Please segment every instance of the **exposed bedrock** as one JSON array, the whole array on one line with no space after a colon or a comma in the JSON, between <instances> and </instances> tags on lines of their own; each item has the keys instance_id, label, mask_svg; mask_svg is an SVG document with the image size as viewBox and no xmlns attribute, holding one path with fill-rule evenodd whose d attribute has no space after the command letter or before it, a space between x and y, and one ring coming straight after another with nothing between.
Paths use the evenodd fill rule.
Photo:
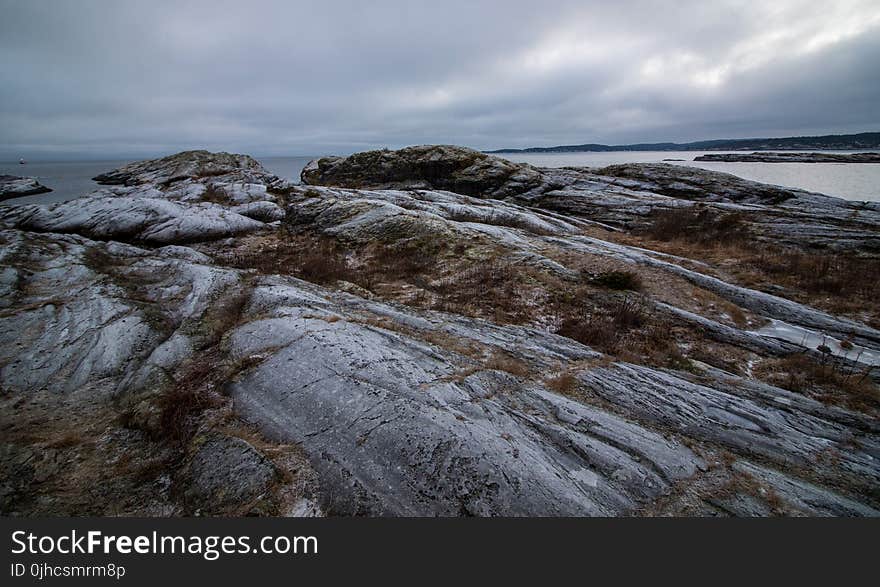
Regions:
<instances>
[{"instance_id":1,"label":"exposed bedrock","mask_svg":"<svg viewBox=\"0 0 880 587\"><path fill-rule=\"evenodd\" d=\"M162 158L131 163L112 171L97 176L93 179L100 184L134 186L148 184L163 186L185 179L207 178L232 174L257 174L269 176L258 162L250 156L225 153L213 153L203 150L199 151L186 151Z\"/></svg>"},{"instance_id":2,"label":"exposed bedrock","mask_svg":"<svg viewBox=\"0 0 880 587\"><path fill-rule=\"evenodd\" d=\"M613 219L618 228L658 206L690 205L694 199L795 217L790 201L813 201L833 212L839 205L818 195L798 195L774 204L758 193L711 192L686 198L663 195L665 179L625 180L587 170L539 170L453 147L423 147L319 161L304 171L304 180L338 185L289 185L244 156L193 152L124 167L102 177L115 185L63 204L17 206L0 211L0 410L4 437L0 452L0 510L25 515L87 512L97 515L261 514L476 515L650 515L671 513L745 515L880 515L880 442L875 414L777 387L752 375L750 364L795 354L825 366L825 352L757 330L762 317L835 335L869 349L880 349L880 334L867 324L726 281L708 263L589 236L597 222ZM680 360L676 368L621 358L600 346L557 334L550 320L514 323L399 303L351 282L372 247L409 242L441 243L434 270L477 272L483 264L503 261L510 277L540 280L599 301L641 300L675 327L686 325L699 344L718 339L747 365L736 373ZM342 246L346 277L313 283L296 278L297 250L273 263L234 264L238 258L262 260L285 243L326 243ZM639 292L602 289L591 281L592 269L641 272L654 281ZM741 325L708 310L727 304L748 313ZM860 230L870 231L874 210L868 206ZM682 168L682 183L698 184L687 168Z\"/></svg>"},{"instance_id":3,"label":"exposed bedrock","mask_svg":"<svg viewBox=\"0 0 880 587\"><path fill-rule=\"evenodd\" d=\"M673 374L631 365L584 369L577 377L614 410L582 404L560 396L531 379L481 366L482 357L461 356L428 342L439 332L449 332L448 317L440 314L411 315L395 325L395 318L405 314L375 303L365 306L351 296L317 297L304 285L270 280L257 285L247 314L262 317L237 329L229 339L233 357L259 356L260 364L231 386L238 410L281 439L303 443L322 475L327 508L344 513L442 515L458 514L622 514L666 492L675 481L697 474L703 464L669 432L717 443L744 456L767 459L781 466L812 467L816 455L858 436L860 449L847 452L847 467L818 466L824 481L862 489L875 486L878 472L874 459L876 426L864 418L810 404L780 389L740 387L735 379L696 385ZM455 337L497 346L536 369L589 357L591 353L573 341L513 327L501 328L489 339L480 320L453 319ZM368 309L393 320L381 328L352 319L350 311ZM660 425L659 433L641 422Z\"/></svg>"},{"instance_id":4,"label":"exposed bedrock","mask_svg":"<svg viewBox=\"0 0 880 587\"><path fill-rule=\"evenodd\" d=\"M0 470L20 472L14 485L0 487L0 512L51 515L177 515L198 512L223 514L284 513L300 507L310 485L308 465L293 447L273 447L269 454L250 444L251 432L234 424L215 386L237 372L217 350L218 341L233 322L249 287L241 273L211 266L206 256L184 247L168 246L148 250L120 243L92 241L79 236L0 230L0 270L3 292L0 314L0 378L3 437ZM50 471L30 473L30 465L20 464L31 454L52 454L57 466ZM284 476L274 470L281 464L289 466Z\"/></svg>"},{"instance_id":5,"label":"exposed bedrock","mask_svg":"<svg viewBox=\"0 0 880 587\"><path fill-rule=\"evenodd\" d=\"M8 199L51 192L51 189L41 184L36 178L21 177L9 175L0 175L0 201Z\"/></svg>"},{"instance_id":6,"label":"exposed bedrock","mask_svg":"<svg viewBox=\"0 0 880 587\"><path fill-rule=\"evenodd\" d=\"M562 247L584 252L611 256L632 263L655 267L679 276L732 302L766 317L796 324L841 338L852 338L873 348L880 348L880 331L853 320L837 317L781 297L729 283L715 277L683 267L665 257L659 256L643 249L613 243L590 237L575 236L563 238L546 237Z\"/></svg>"},{"instance_id":7,"label":"exposed bedrock","mask_svg":"<svg viewBox=\"0 0 880 587\"><path fill-rule=\"evenodd\" d=\"M118 184L99 189L78 199L49 205L25 205L0 209L0 225L33 231L73 233L96 239L159 244L186 243L216 239L260 230L284 215L279 203L283 194L292 189L289 183L265 171L257 161L246 155L214 154L205 151L189 151L161 159L134 163L95 178L103 183Z\"/></svg>"},{"instance_id":8,"label":"exposed bedrock","mask_svg":"<svg viewBox=\"0 0 880 587\"><path fill-rule=\"evenodd\" d=\"M353 188L393 189L434 189L447 190L466 195L500 199L538 188L543 182L542 174L531 166L512 163L504 159L462 147L429 145L409 147L395 151L381 150L358 153L347 157L325 157L313 161L303 169L301 176L303 183Z\"/></svg>"},{"instance_id":9,"label":"exposed bedrock","mask_svg":"<svg viewBox=\"0 0 880 587\"><path fill-rule=\"evenodd\" d=\"M300 444L320 476L322 505L329 512L416 515L498 514L519 515L618 515L642 509L706 467L683 440L689 437L722 446L746 458L759 457L779 467L805 466L826 448L838 450L846 467L817 467L818 480L836 487L863 489L879 474L869 454L876 452L873 424L855 415L807 403L790 393L765 386L756 390L720 381L699 386L672 374L637 366L581 367L577 377L608 406L583 404L546 389L537 374L598 357L596 353L571 340L523 327L493 325L484 321L385 305L287 278L265 278L248 285L239 273L207 267L199 255L177 246L152 252L125 245L96 243L79 238L6 231L4 266L14 293L2 317L3 387L21 393L45 388L86 396L106 389L112 397L124 397L171 376L204 346L204 313L246 287L249 303L223 343L225 360L242 368L231 373L227 384L237 412L275 440ZM272 472L251 449L233 440L228 451L245 459L230 465L234 471L255 473L239 491L250 497ZM203 452L196 455L187 499L203 499L227 473L205 473ZM533 375L515 375L486 365L487 355L500 350L524 364ZM444 333L452 341L472 341L487 354L467 356L437 344ZM138 304L128 301L136 289Z\"/></svg>"},{"instance_id":10,"label":"exposed bedrock","mask_svg":"<svg viewBox=\"0 0 880 587\"><path fill-rule=\"evenodd\" d=\"M786 187L769 185L743 179L730 174L677 165L661 164L623 164L598 169L584 168L537 168L459 147L443 146L420 146L391 151L372 151L344 157L325 157L311 162L302 172L302 183L349 188L386 189L439 189L482 198L506 199L607 225L631 229L644 227L656 211L692 206L696 203L724 212L741 212L756 237L805 248L880 251L880 204L854 202Z\"/></svg>"},{"instance_id":11,"label":"exposed bedrock","mask_svg":"<svg viewBox=\"0 0 880 587\"><path fill-rule=\"evenodd\" d=\"M801 190L770 185L743 179L729 174L691 167L662 164L648 164L641 163L614 165L595 170L600 175L615 178L614 184L641 191L648 191L676 198L747 204L778 204L795 197Z\"/></svg>"},{"instance_id":12,"label":"exposed bedrock","mask_svg":"<svg viewBox=\"0 0 880 587\"><path fill-rule=\"evenodd\" d=\"M92 238L147 242L160 244L183 243L218 238L258 230L262 227L263 223L214 203L184 204L160 198L125 198L97 196L68 201L47 207L34 205L18 207L2 212L2 223L28 230L46 232L71 232Z\"/></svg>"}]
</instances>

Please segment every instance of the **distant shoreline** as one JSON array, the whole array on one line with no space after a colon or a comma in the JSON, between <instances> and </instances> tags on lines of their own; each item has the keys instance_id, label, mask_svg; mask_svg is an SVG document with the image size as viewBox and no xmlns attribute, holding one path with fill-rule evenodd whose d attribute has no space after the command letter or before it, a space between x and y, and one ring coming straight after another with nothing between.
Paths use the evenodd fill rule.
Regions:
<instances>
[{"instance_id":1,"label":"distant shoreline","mask_svg":"<svg viewBox=\"0 0 880 587\"><path fill-rule=\"evenodd\" d=\"M880 153L874 152L860 152L851 153L794 152L767 152L708 154L696 157L693 161L716 162L749 162L772 163L860 163L875 164L880 163Z\"/></svg>"},{"instance_id":2,"label":"distant shoreline","mask_svg":"<svg viewBox=\"0 0 880 587\"><path fill-rule=\"evenodd\" d=\"M721 139L682 143L663 142L659 143L644 143L621 145L588 144L545 147L532 147L520 149L507 148L483 151L492 154L517 153L555 153L644 151L815 151L859 151L880 149L880 131L845 135L830 135L807 137L737 139Z\"/></svg>"}]
</instances>

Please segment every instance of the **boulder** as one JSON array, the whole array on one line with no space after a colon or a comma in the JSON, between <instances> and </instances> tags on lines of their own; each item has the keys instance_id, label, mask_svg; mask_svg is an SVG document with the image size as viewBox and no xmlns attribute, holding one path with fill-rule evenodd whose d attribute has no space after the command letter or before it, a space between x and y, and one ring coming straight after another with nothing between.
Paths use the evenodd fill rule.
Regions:
<instances>
[{"instance_id":1,"label":"boulder","mask_svg":"<svg viewBox=\"0 0 880 587\"><path fill-rule=\"evenodd\" d=\"M153 184L157 186L166 186L176 181L189 178L206 178L244 171L269 175L256 160L249 156L222 152L214 153L203 150L194 150L179 153L166 157L132 163L93 178L98 184L131 186L145 184Z\"/></svg>"},{"instance_id":2,"label":"boulder","mask_svg":"<svg viewBox=\"0 0 880 587\"><path fill-rule=\"evenodd\" d=\"M127 198L98 196L77 199L47 206L31 205L19 206L0 211L0 225L18 227L28 230L74 233L97 239L109 239L160 244L186 243L209 240L255 231L265 227L264 223L220 205L212 203L185 204L160 198L137 197ZM271 210L242 210L256 217L266 218L272 216Z\"/></svg>"},{"instance_id":3,"label":"boulder","mask_svg":"<svg viewBox=\"0 0 880 587\"><path fill-rule=\"evenodd\" d=\"M690 200L762 204L778 204L795 197L802 191L746 180L730 174L704 170L698 168L658 163L660 164L630 164L614 165L596 170L597 174L621 179L620 184L632 188L649 191L668 196Z\"/></svg>"},{"instance_id":4,"label":"boulder","mask_svg":"<svg viewBox=\"0 0 880 587\"><path fill-rule=\"evenodd\" d=\"M380 150L359 153L346 157L326 157L310 162L301 172L301 179L304 184L357 188L409 189L420 188L446 190L469 196L500 199L525 192L541 185L542 177L540 172L526 164L518 164L468 148L440 145L407 147L396 151Z\"/></svg>"},{"instance_id":5,"label":"boulder","mask_svg":"<svg viewBox=\"0 0 880 587\"><path fill-rule=\"evenodd\" d=\"M35 178L21 177L9 175L0 175L0 200L51 192L51 189L41 184Z\"/></svg>"}]
</instances>

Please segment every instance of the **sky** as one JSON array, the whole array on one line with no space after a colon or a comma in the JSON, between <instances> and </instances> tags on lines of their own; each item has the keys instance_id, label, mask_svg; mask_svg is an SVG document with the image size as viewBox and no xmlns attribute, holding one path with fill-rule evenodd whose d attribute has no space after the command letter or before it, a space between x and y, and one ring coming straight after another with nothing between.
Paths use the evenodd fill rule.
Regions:
<instances>
[{"instance_id":1,"label":"sky","mask_svg":"<svg viewBox=\"0 0 880 587\"><path fill-rule=\"evenodd\" d=\"M196 147L265 156L344 154L364 149L434 143L459 144L481 149L588 143L622 143L831 134L880 130L880 0L666 1L517 0L277 1L0 0L0 158L85 158L153 156Z\"/></svg>"}]
</instances>

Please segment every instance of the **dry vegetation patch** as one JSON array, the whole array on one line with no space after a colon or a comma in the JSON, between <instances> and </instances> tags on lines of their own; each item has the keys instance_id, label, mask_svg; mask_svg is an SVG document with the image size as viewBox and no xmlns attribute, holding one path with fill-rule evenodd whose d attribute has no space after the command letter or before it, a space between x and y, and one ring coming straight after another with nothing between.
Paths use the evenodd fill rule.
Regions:
<instances>
[{"instance_id":1,"label":"dry vegetation patch","mask_svg":"<svg viewBox=\"0 0 880 587\"><path fill-rule=\"evenodd\" d=\"M651 216L648 226L639 232L655 240L662 241L682 240L694 243L704 243L746 241L751 239L751 232L748 226L746 214L739 212L722 212L715 209L697 204L698 205L655 211Z\"/></svg>"},{"instance_id":2,"label":"dry vegetation patch","mask_svg":"<svg viewBox=\"0 0 880 587\"><path fill-rule=\"evenodd\" d=\"M691 370L691 363L682 356L675 339L684 331L653 310L649 291L656 289L670 290L668 285L658 285L654 277L647 283L641 271L606 260L592 265L592 257L583 255L560 255L562 263L579 272L580 279L568 280L539 267L511 262L503 249L477 241L431 242L414 239L356 247L330 237L302 232L293 234L252 237L248 246L228 253L225 259L230 264L267 273L292 275L310 281L331 285L341 281L353 283L382 298L418 307L490 320L496 323L530 325L550 330L621 359L671 368ZM469 354L472 349L450 348L450 340L438 340L439 345ZM437 333L418 333L419 337L449 338ZM385 322L376 326L389 327Z\"/></svg>"},{"instance_id":3,"label":"dry vegetation patch","mask_svg":"<svg viewBox=\"0 0 880 587\"><path fill-rule=\"evenodd\" d=\"M711 266L695 268L704 273L713 274L729 282L783 296L835 314L848 316L880 328L880 307L877 303L880 257L864 254L817 250L806 250L769 243L758 238L749 227L748 216L743 213L717 211L708 207L695 206L655 212L650 218L647 226L632 233L603 233L599 238L701 261Z\"/></svg>"},{"instance_id":4,"label":"dry vegetation patch","mask_svg":"<svg viewBox=\"0 0 880 587\"><path fill-rule=\"evenodd\" d=\"M487 369L507 372L517 377L526 378L529 376L530 372L529 368L523 362L500 350L495 349L487 361L485 365Z\"/></svg>"},{"instance_id":5,"label":"dry vegetation patch","mask_svg":"<svg viewBox=\"0 0 880 587\"><path fill-rule=\"evenodd\" d=\"M563 373L548 379L544 382L545 386L559 394L564 395L569 395L577 388L578 384L577 378L572 373Z\"/></svg>"},{"instance_id":6,"label":"dry vegetation patch","mask_svg":"<svg viewBox=\"0 0 880 587\"><path fill-rule=\"evenodd\" d=\"M880 409L880 386L870 378L870 367L857 367L842 364L833 357L829 356L823 361L818 361L803 354L799 354L779 359L770 359L763 362L756 371L759 377L773 384L797 393L801 393L830 404L839 405L862 412L875 413Z\"/></svg>"}]
</instances>

